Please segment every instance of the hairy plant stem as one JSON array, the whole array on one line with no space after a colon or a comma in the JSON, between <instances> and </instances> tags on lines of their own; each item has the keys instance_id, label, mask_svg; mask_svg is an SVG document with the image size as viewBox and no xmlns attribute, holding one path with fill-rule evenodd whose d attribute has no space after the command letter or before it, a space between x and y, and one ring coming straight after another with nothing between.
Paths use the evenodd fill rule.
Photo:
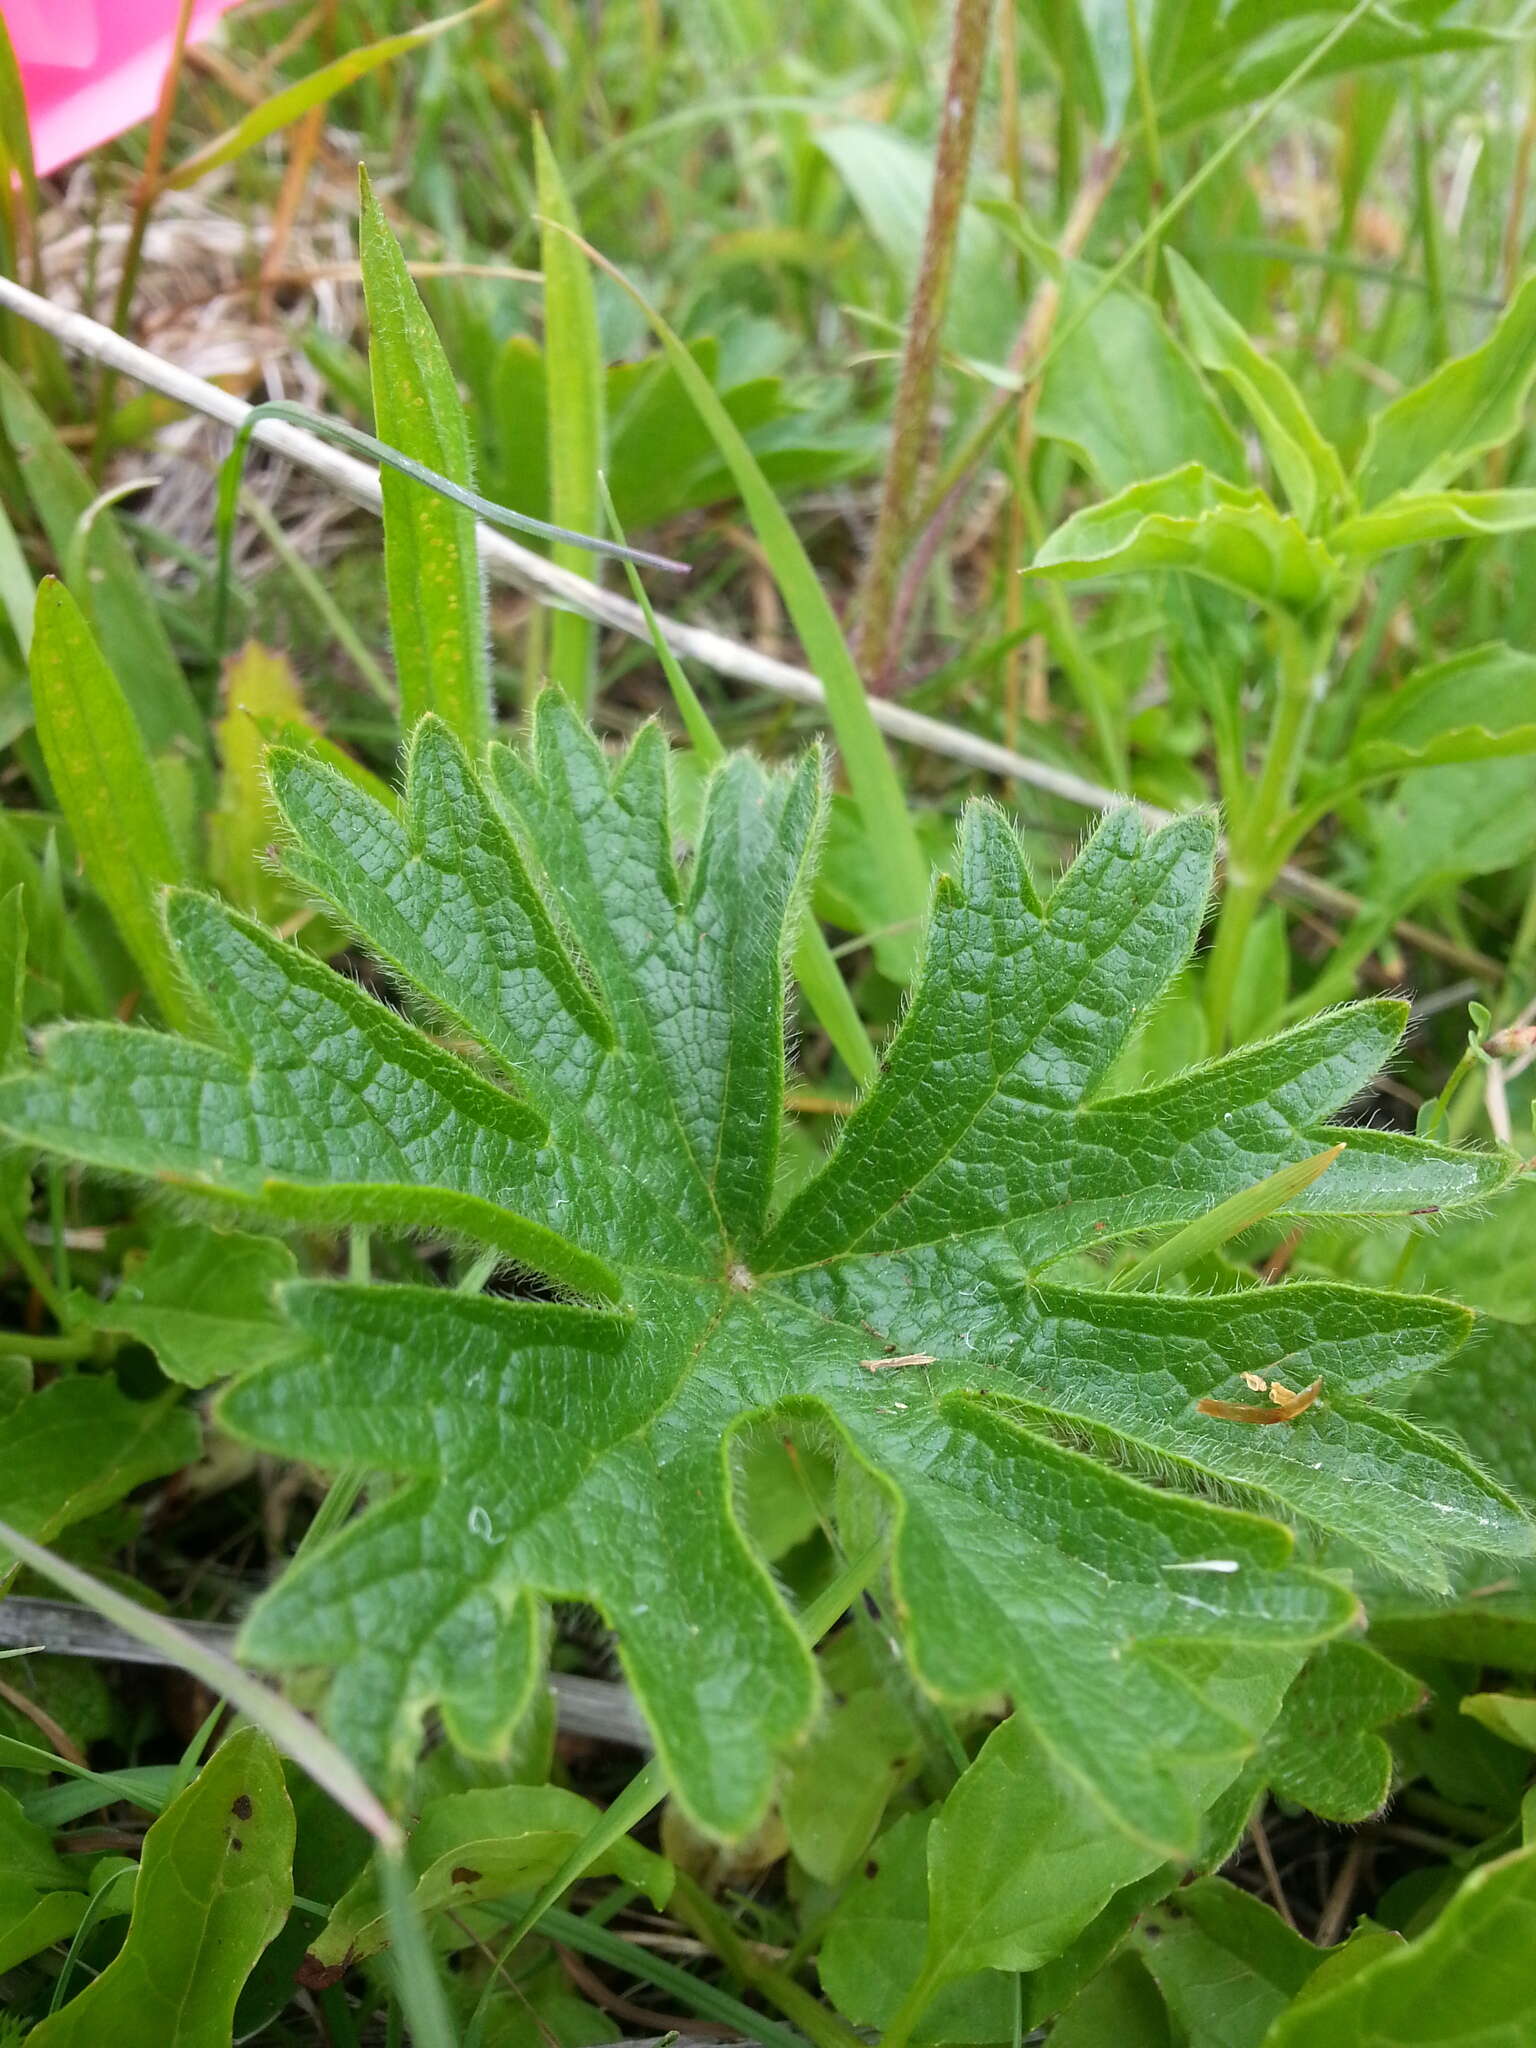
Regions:
<instances>
[{"instance_id":1,"label":"hairy plant stem","mask_svg":"<svg viewBox=\"0 0 1536 2048\"><path fill-rule=\"evenodd\" d=\"M1222 1050L1229 1040L1232 1010L1243 952L1253 922L1285 862L1296 787L1319 697L1325 647L1332 645L1332 633L1309 632L1305 626L1284 613L1275 615L1279 658L1278 687L1257 788L1229 830L1225 890L1206 975L1206 1006L1213 1053Z\"/></svg>"},{"instance_id":2,"label":"hairy plant stem","mask_svg":"<svg viewBox=\"0 0 1536 2048\"><path fill-rule=\"evenodd\" d=\"M907 585L913 589L927 569L970 484L973 473L1020 400L1025 386L1021 381L1020 391L1004 393L988 410L946 466L921 514L922 537L907 575ZM1064 264L1079 255L1125 161L1119 150L1099 150L1092 159L1063 226L1056 253ZM1006 369L1023 380L1032 373L1046 347L1060 303L1060 286L1055 276L1043 277L1030 303L1007 359Z\"/></svg>"},{"instance_id":3,"label":"hairy plant stem","mask_svg":"<svg viewBox=\"0 0 1536 2048\"><path fill-rule=\"evenodd\" d=\"M901 366L889 454L875 529L860 591L856 656L871 688L881 689L899 649L893 629L898 582L912 527L911 506L927 441L953 262L965 200L993 0L956 0L949 64L925 238Z\"/></svg>"}]
</instances>

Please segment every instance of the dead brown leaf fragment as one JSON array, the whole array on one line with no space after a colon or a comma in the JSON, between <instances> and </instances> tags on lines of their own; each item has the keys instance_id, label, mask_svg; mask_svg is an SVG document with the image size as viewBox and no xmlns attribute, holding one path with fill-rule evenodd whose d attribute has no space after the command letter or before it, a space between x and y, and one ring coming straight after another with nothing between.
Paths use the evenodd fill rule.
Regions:
<instances>
[{"instance_id":1,"label":"dead brown leaf fragment","mask_svg":"<svg viewBox=\"0 0 1536 2048\"><path fill-rule=\"evenodd\" d=\"M1197 1412L1220 1419L1261 1426L1295 1420L1315 1402L1321 1391L1323 1381L1319 1378L1299 1392L1293 1392L1277 1381L1268 1385L1269 1405L1235 1403L1212 1399L1202 1399L1196 1404ZM1252 1387L1257 1376L1244 1374L1244 1381Z\"/></svg>"}]
</instances>

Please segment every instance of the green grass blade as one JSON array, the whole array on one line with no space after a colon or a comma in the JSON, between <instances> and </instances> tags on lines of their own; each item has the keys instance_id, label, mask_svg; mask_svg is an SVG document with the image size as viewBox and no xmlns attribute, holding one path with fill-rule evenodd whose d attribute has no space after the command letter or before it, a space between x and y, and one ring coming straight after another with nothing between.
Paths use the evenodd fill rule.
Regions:
<instances>
[{"instance_id":1,"label":"green grass blade","mask_svg":"<svg viewBox=\"0 0 1536 2048\"><path fill-rule=\"evenodd\" d=\"M404 732L430 711L439 714L474 754L486 745L493 716L482 579L473 513L439 494L423 492L393 468L382 473L386 575ZM463 404L445 353L364 172L361 176L361 261L370 332L369 356L376 424L382 437L409 458L463 486L473 481L473 454Z\"/></svg>"},{"instance_id":2,"label":"green grass blade","mask_svg":"<svg viewBox=\"0 0 1536 2048\"><path fill-rule=\"evenodd\" d=\"M633 298L647 318L731 472L814 672L826 691L829 718L840 749L848 783L873 842L882 850L884 886L889 923L926 915L930 871L909 813L902 785L870 707L840 625L797 534L740 431L690 351L667 322L620 270L579 237L570 237Z\"/></svg>"},{"instance_id":3,"label":"green grass blade","mask_svg":"<svg viewBox=\"0 0 1536 2048\"><path fill-rule=\"evenodd\" d=\"M159 896L165 886L186 882L184 865L162 805L152 763L127 699L72 597L62 584L50 578L38 593L31 671L37 733L60 806L68 822L78 856L167 1021L185 1025L190 1012L160 919Z\"/></svg>"},{"instance_id":4,"label":"green grass blade","mask_svg":"<svg viewBox=\"0 0 1536 2048\"><path fill-rule=\"evenodd\" d=\"M1226 1200L1125 1269L1110 1283L1115 1290L1133 1287L1148 1279L1167 1277L1282 1210L1322 1176L1346 1148L1343 1143L1287 1166Z\"/></svg>"},{"instance_id":5,"label":"green grass blade","mask_svg":"<svg viewBox=\"0 0 1536 2048\"><path fill-rule=\"evenodd\" d=\"M500 0L478 0L478 4L412 30L361 44L304 79L262 101L238 123L178 165L162 180L166 189L185 189L218 167L236 159L371 72L436 39L498 5Z\"/></svg>"},{"instance_id":6,"label":"green grass blade","mask_svg":"<svg viewBox=\"0 0 1536 2048\"><path fill-rule=\"evenodd\" d=\"M818 923L809 914L794 951L794 970L806 1001L859 1086L868 1086L875 1078L879 1065L862 1019ZM725 759L725 748L660 628L642 581L632 563L624 564L634 599L645 617L651 640L682 721L696 753L711 768ZM610 526L622 540L623 535L606 481L598 478Z\"/></svg>"},{"instance_id":7,"label":"green grass blade","mask_svg":"<svg viewBox=\"0 0 1536 2048\"><path fill-rule=\"evenodd\" d=\"M31 571L5 507L0 504L0 606L11 627L24 660L30 653L36 590Z\"/></svg>"},{"instance_id":8,"label":"green grass blade","mask_svg":"<svg viewBox=\"0 0 1536 2048\"><path fill-rule=\"evenodd\" d=\"M414 2048L458 2048L458 2038L427 1932L414 1896L414 1881L402 1856L380 1849L376 1856L376 1867L390 1925L392 1970L395 1991L408 2028L408 2037Z\"/></svg>"},{"instance_id":9,"label":"green grass blade","mask_svg":"<svg viewBox=\"0 0 1536 2048\"><path fill-rule=\"evenodd\" d=\"M370 1834L386 1853L397 1852L403 1840L401 1831L343 1752L317 1727L286 1700L220 1652L194 1638L169 1619L148 1610L0 1520L0 1543L26 1566L201 1681L245 1715Z\"/></svg>"},{"instance_id":10,"label":"green grass blade","mask_svg":"<svg viewBox=\"0 0 1536 2048\"><path fill-rule=\"evenodd\" d=\"M0 363L0 420L55 559L63 566L74 548L85 578L70 585L128 699L151 754L158 755L177 747L200 764L206 759L207 727L168 637L154 593L114 519L98 512L87 519L84 542L76 549L77 535L97 496L94 486L30 391L7 365Z\"/></svg>"},{"instance_id":11,"label":"green grass blade","mask_svg":"<svg viewBox=\"0 0 1536 2048\"><path fill-rule=\"evenodd\" d=\"M632 1973L667 1993L703 2017L735 2029L762 2048L806 2048L803 2036L749 2007L729 1993L685 1971L590 1920L554 1907L543 1914L539 1931L550 1938L592 1958Z\"/></svg>"},{"instance_id":12,"label":"green grass blade","mask_svg":"<svg viewBox=\"0 0 1536 2048\"><path fill-rule=\"evenodd\" d=\"M538 207L545 221L540 245L544 279L544 350L547 430L552 513L555 521L578 530L594 530L599 524L598 476L605 459L605 375L591 271L564 229L575 233L580 224L541 124L535 121L533 133ZM592 622L576 613L562 610L553 613L549 641L549 675L584 709L591 697L596 639ZM580 550L557 544L553 560L579 573L588 572Z\"/></svg>"},{"instance_id":13,"label":"green grass blade","mask_svg":"<svg viewBox=\"0 0 1536 2048\"><path fill-rule=\"evenodd\" d=\"M507 1945L513 1949L532 1933L544 1915L608 1848L641 1822L666 1797L667 1782L660 1760L654 1759L643 1767L625 1788L598 1817L586 1835L573 1848L521 1916Z\"/></svg>"}]
</instances>

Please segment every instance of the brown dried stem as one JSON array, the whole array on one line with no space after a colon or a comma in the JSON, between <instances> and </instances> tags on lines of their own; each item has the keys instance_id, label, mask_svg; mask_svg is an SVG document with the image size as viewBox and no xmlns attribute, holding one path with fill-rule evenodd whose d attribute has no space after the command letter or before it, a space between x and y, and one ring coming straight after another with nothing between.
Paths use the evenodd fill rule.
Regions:
<instances>
[{"instance_id":1,"label":"brown dried stem","mask_svg":"<svg viewBox=\"0 0 1536 2048\"><path fill-rule=\"evenodd\" d=\"M870 687L879 689L897 654L895 603L899 576L911 529L911 506L927 441L953 262L965 200L993 0L956 0L953 33L925 240L907 332L894 415L891 445L877 519L860 593L856 654Z\"/></svg>"}]
</instances>

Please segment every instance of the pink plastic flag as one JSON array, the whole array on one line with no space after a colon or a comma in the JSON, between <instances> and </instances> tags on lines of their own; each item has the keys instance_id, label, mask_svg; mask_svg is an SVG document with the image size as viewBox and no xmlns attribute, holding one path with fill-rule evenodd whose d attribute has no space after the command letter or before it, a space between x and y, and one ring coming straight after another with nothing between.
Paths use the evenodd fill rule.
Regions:
<instances>
[{"instance_id":1,"label":"pink plastic flag","mask_svg":"<svg viewBox=\"0 0 1536 2048\"><path fill-rule=\"evenodd\" d=\"M180 0L0 0L0 9L17 56L28 109L37 170L43 174L79 156L151 115L156 105L172 50ZM189 29L192 41L206 34L236 0L196 0Z\"/></svg>"}]
</instances>

